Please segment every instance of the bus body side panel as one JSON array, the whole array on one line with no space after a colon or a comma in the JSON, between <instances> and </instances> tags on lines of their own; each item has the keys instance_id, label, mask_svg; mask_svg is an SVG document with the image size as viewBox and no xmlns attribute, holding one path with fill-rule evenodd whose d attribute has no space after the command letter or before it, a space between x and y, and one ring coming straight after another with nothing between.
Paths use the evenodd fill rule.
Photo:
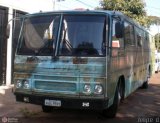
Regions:
<instances>
[{"instance_id":1,"label":"bus body side panel","mask_svg":"<svg viewBox=\"0 0 160 123\"><path fill-rule=\"evenodd\" d=\"M149 65L149 45L147 41L146 43L146 38L144 35L142 38L142 46L138 47L136 37L135 37L134 41L134 45L127 45L125 41L124 40L125 46L124 48L114 48L110 43L110 47L112 47L110 57L109 55L108 69L107 74L108 72L107 87L107 93L110 100L109 101L109 106L112 105L116 88L118 81L120 77L124 77L125 81L125 94L124 96L126 97L138 88L147 80L147 76ZM135 34L133 31L133 35L135 36ZM112 39L110 39L110 42L112 42ZM143 33L145 32L144 30ZM148 45L148 49L147 47Z\"/></svg>"}]
</instances>

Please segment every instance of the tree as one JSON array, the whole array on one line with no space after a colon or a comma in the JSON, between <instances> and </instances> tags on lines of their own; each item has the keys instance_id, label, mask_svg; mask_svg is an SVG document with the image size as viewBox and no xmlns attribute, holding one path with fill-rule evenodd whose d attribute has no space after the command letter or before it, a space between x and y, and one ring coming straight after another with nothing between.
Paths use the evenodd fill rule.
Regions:
<instances>
[{"instance_id":1,"label":"tree","mask_svg":"<svg viewBox=\"0 0 160 123\"><path fill-rule=\"evenodd\" d=\"M158 52L160 52L160 33L157 33L155 36L155 46Z\"/></svg>"},{"instance_id":2,"label":"tree","mask_svg":"<svg viewBox=\"0 0 160 123\"><path fill-rule=\"evenodd\" d=\"M154 16L147 16L150 18L151 22L151 24L160 25L160 17Z\"/></svg>"},{"instance_id":3,"label":"tree","mask_svg":"<svg viewBox=\"0 0 160 123\"><path fill-rule=\"evenodd\" d=\"M144 4L143 0L102 0L100 3L100 4L102 8L100 9L109 10L119 11L121 12L133 19L140 23L142 25L146 27L149 27L151 23L151 21L149 17L147 15L145 9L145 2Z\"/></svg>"},{"instance_id":4,"label":"tree","mask_svg":"<svg viewBox=\"0 0 160 123\"><path fill-rule=\"evenodd\" d=\"M154 16L149 16L149 17L151 20L151 24L153 25L157 25L158 31L158 32L154 37L155 41L155 45L156 49L160 52L160 31L159 33L160 29L159 31L160 21L160 17Z\"/></svg>"}]
</instances>

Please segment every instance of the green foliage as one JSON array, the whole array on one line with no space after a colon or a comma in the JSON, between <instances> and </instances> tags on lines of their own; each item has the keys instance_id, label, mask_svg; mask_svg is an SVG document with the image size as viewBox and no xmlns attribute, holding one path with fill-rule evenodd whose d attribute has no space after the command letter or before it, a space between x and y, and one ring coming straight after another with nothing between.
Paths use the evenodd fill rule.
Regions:
<instances>
[{"instance_id":1,"label":"green foliage","mask_svg":"<svg viewBox=\"0 0 160 123\"><path fill-rule=\"evenodd\" d=\"M160 51L160 33L157 33L154 38L155 40L155 46L159 53ZM151 20L152 20L151 23L156 25L159 26L160 26L160 17L152 16L150 16ZM158 28L159 28L159 27L158 26Z\"/></svg>"},{"instance_id":2,"label":"green foliage","mask_svg":"<svg viewBox=\"0 0 160 123\"><path fill-rule=\"evenodd\" d=\"M155 46L159 53L160 51L160 33L157 33L155 36Z\"/></svg>"},{"instance_id":3,"label":"green foliage","mask_svg":"<svg viewBox=\"0 0 160 123\"><path fill-rule=\"evenodd\" d=\"M100 9L109 10L119 11L121 12L138 22L142 25L146 27L149 27L151 23L151 21L149 17L147 15L145 9L145 2L144 4L143 0L102 0L100 3L100 4L102 8Z\"/></svg>"}]
</instances>

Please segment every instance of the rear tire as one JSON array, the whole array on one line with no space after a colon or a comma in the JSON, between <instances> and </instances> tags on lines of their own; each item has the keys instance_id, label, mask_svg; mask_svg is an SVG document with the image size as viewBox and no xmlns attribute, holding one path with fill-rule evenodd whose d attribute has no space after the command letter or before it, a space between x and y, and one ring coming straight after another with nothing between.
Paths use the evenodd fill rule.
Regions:
<instances>
[{"instance_id":1,"label":"rear tire","mask_svg":"<svg viewBox=\"0 0 160 123\"><path fill-rule=\"evenodd\" d=\"M42 112L49 113L53 111L53 108L49 106L46 106L42 105L42 109L44 111Z\"/></svg>"},{"instance_id":2,"label":"rear tire","mask_svg":"<svg viewBox=\"0 0 160 123\"><path fill-rule=\"evenodd\" d=\"M147 80L142 84L141 89L147 89L148 87L149 77L150 79L151 75L150 68L148 72Z\"/></svg>"},{"instance_id":3,"label":"rear tire","mask_svg":"<svg viewBox=\"0 0 160 123\"><path fill-rule=\"evenodd\" d=\"M145 81L141 87L141 89L147 89L148 87L148 81L149 80Z\"/></svg>"}]
</instances>

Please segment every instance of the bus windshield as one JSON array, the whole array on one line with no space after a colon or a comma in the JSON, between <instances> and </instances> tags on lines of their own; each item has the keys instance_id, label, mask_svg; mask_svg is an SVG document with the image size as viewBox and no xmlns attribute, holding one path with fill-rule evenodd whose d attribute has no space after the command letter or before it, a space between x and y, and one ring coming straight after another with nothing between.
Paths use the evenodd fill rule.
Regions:
<instances>
[{"instance_id":1,"label":"bus windshield","mask_svg":"<svg viewBox=\"0 0 160 123\"><path fill-rule=\"evenodd\" d=\"M105 46L106 48L106 39L108 32L108 27L107 23L106 16L88 15L64 15L62 20L60 19L60 15L42 15L40 16L33 16L24 18L23 23L21 34L19 39L19 43L17 53L19 55L27 55L48 56L53 56L54 54L55 49L57 48L58 54L55 55L64 56L104 56L106 53ZM57 42L59 47L56 47Z\"/></svg>"},{"instance_id":2,"label":"bus windshield","mask_svg":"<svg viewBox=\"0 0 160 123\"><path fill-rule=\"evenodd\" d=\"M21 32L20 39L18 47L17 54L22 55L44 55L49 56L53 55L55 48L55 43L57 39L59 24L60 20L60 16L58 15L47 15L43 16L36 16L24 18L23 23L23 27Z\"/></svg>"},{"instance_id":3,"label":"bus windshield","mask_svg":"<svg viewBox=\"0 0 160 123\"><path fill-rule=\"evenodd\" d=\"M61 35L61 40L60 44L59 55L64 56L101 56L105 55L105 51L106 41L105 42L107 32L106 31L108 26L106 26L106 20L105 16L86 15L65 15L63 18L63 24Z\"/></svg>"}]
</instances>

